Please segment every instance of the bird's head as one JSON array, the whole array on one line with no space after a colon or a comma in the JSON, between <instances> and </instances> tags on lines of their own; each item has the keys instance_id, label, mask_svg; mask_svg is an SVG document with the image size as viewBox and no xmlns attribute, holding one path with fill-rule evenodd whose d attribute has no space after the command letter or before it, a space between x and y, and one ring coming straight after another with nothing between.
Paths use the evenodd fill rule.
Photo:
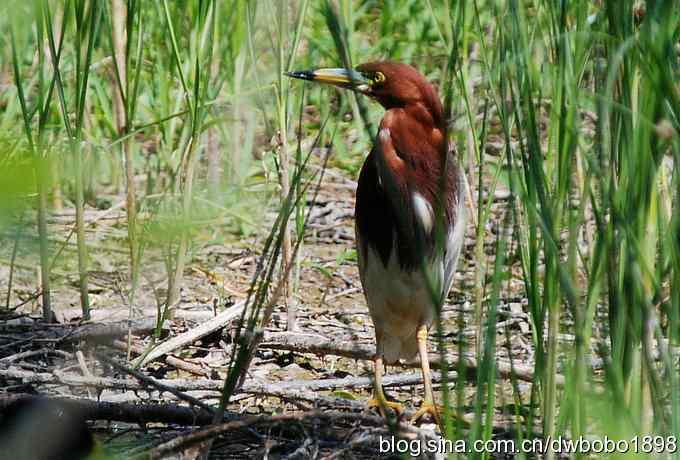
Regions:
<instances>
[{"instance_id":1,"label":"bird's head","mask_svg":"<svg viewBox=\"0 0 680 460\"><path fill-rule=\"evenodd\" d=\"M441 115L442 111L441 103L436 91L423 75L410 65L387 61L363 63L354 69L336 68L323 68L311 70L288 72L288 76L305 80L329 84L353 90L370 97L378 102L387 109L409 106L415 104L422 104L437 117Z\"/></svg>"}]
</instances>

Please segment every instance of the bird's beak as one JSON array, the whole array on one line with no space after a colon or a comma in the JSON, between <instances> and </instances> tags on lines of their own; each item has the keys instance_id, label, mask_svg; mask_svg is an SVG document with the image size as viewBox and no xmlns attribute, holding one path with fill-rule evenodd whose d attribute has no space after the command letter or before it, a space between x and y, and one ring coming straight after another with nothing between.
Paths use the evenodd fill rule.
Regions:
<instances>
[{"instance_id":1,"label":"bird's beak","mask_svg":"<svg viewBox=\"0 0 680 460\"><path fill-rule=\"evenodd\" d=\"M369 89L369 80L360 72L352 69L338 68L320 68L322 69L286 72L285 75L294 78L329 84L362 92L367 92Z\"/></svg>"}]
</instances>

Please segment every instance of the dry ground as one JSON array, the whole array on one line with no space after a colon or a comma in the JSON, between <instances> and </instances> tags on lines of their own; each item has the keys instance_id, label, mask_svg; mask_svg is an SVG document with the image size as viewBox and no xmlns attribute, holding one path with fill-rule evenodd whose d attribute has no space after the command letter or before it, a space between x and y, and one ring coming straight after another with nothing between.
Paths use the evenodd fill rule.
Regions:
<instances>
[{"instance_id":1,"label":"dry ground","mask_svg":"<svg viewBox=\"0 0 680 460\"><path fill-rule=\"evenodd\" d=\"M372 364L369 360L374 345L373 330L361 291L356 263L350 255L353 248L353 196L356 183L340 170L329 170L314 208L295 274L295 294L288 300L297 304L298 320L296 334L286 333L285 306L278 305L263 342L252 362L245 383L228 407L231 415L288 415L294 419L281 422L272 417L226 431L213 446L213 458L370 458L390 456L379 452L378 436L389 433L382 420L363 410L369 394ZM53 396L86 398L115 404L176 402L178 398L101 361L102 353L124 360L125 334L115 343L96 332L83 341L63 336L81 330L74 238L65 243L74 220L72 211L52 215L49 224L54 246L65 248L52 274L57 325L48 327L32 318L40 316L36 293L36 259L30 230L20 237L9 306L19 305L0 327L0 384L6 394L40 393ZM265 232L241 239L229 233L226 216L224 223L217 220L197 234L174 318L165 324L165 339L181 335L244 300ZM94 324L107 324L128 318L127 291L129 284L124 211L115 204L123 202L123 196L111 195L108 209L88 209L86 217L92 267L90 285ZM500 376L497 386L497 420L505 423L495 427L500 437L513 424L514 410L509 373L510 357L520 376L518 387L523 399L528 400L533 359L530 330L517 262L503 285L498 317L497 355ZM211 405L217 402L231 347L234 321L141 367L144 374L178 386L185 394ZM460 393L465 401L459 420L470 418L475 390L475 276L479 261L474 257L475 227L470 223L455 285L443 310L444 328L443 342L448 358L456 361L461 342L469 368L466 379L448 378L467 383ZM193 430L184 423L161 423L152 417L139 424L114 420L95 423L100 439L113 451L126 455ZM149 327L167 282L160 252L149 249L145 254L140 285L134 307L135 318L149 318L132 337L132 351L141 352L151 343ZM388 393L411 410L419 406L422 394L417 363L389 368ZM502 215L508 207L508 192L499 184L484 242L485 265L491 268ZM7 293L13 244L9 234L0 253L0 293ZM431 424L403 436L431 436ZM441 402L441 374L434 385ZM431 348L438 353L437 341L431 336ZM498 158L486 155L490 163Z\"/></svg>"}]
</instances>

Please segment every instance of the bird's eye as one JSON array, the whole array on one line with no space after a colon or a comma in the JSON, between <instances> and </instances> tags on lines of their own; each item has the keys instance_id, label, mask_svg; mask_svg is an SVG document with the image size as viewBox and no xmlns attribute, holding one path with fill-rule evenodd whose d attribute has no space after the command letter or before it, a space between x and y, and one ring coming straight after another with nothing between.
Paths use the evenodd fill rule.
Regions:
<instances>
[{"instance_id":1,"label":"bird's eye","mask_svg":"<svg viewBox=\"0 0 680 460\"><path fill-rule=\"evenodd\" d=\"M375 85L379 85L385 82L386 78L384 74L381 72L376 72L373 77L371 83Z\"/></svg>"}]
</instances>

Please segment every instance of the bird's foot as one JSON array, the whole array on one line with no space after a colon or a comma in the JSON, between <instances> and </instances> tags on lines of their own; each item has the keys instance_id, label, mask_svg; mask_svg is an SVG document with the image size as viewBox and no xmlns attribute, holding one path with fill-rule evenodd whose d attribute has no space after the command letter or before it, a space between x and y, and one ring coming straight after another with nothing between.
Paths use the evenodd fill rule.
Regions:
<instances>
[{"instance_id":1,"label":"bird's foot","mask_svg":"<svg viewBox=\"0 0 680 460\"><path fill-rule=\"evenodd\" d=\"M415 424L420 418L427 414L431 415L437 425L441 425L441 419L439 415L441 411L433 402L428 401L424 401L421 406L411 418L411 423Z\"/></svg>"},{"instance_id":2,"label":"bird's foot","mask_svg":"<svg viewBox=\"0 0 680 460\"><path fill-rule=\"evenodd\" d=\"M367 408L370 409L377 408L382 417L386 418L386 413L385 408L390 408L399 417L404 411L403 405L399 402L387 400L384 395L374 395L367 403Z\"/></svg>"}]
</instances>

